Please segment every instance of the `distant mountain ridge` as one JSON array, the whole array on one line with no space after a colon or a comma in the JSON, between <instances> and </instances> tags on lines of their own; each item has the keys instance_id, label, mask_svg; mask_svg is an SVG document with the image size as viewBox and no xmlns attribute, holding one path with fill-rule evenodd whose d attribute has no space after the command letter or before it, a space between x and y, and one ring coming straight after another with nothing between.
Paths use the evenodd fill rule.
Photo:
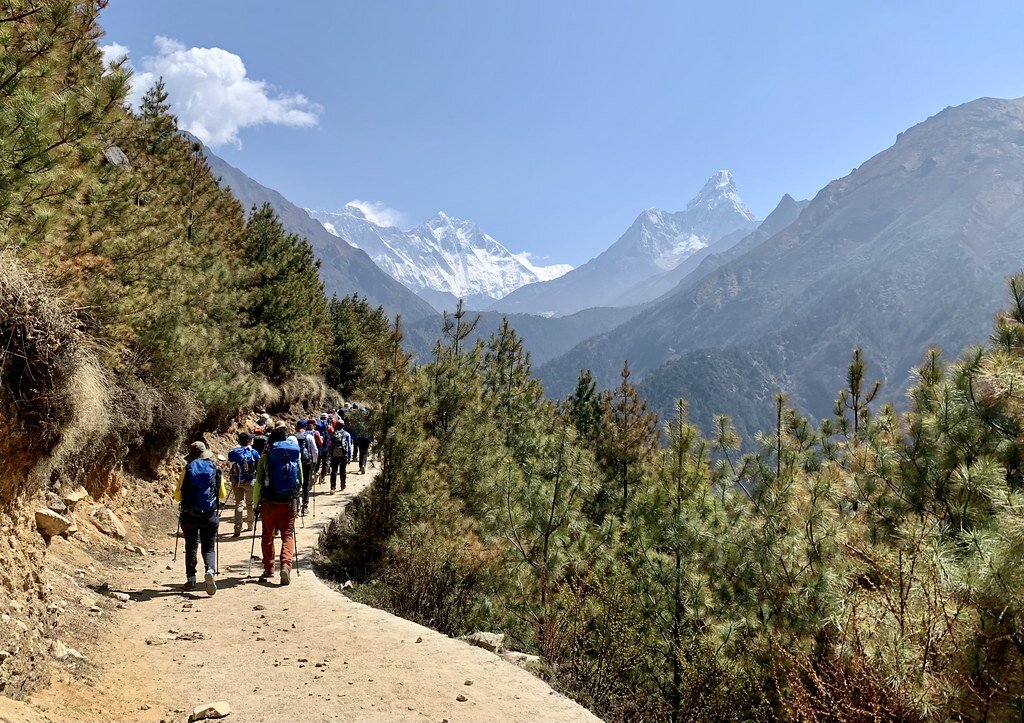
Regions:
<instances>
[{"instance_id":1,"label":"distant mountain ridge","mask_svg":"<svg viewBox=\"0 0 1024 723\"><path fill-rule=\"evenodd\" d=\"M535 266L525 254L514 254L473 222L454 218L441 211L411 230L377 225L356 206L348 205L340 212L306 210L331 233L366 251L379 267L438 308L450 308L458 298L466 299L470 306L482 306L501 298L527 284L554 279L571 270L570 265Z\"/></svg>"},{"instance_id":2,"label":"distant mountain ridge","mask_svg":"<svg viewBox=\"0 0 1024 723\"><path fill-rule=\"evenodd\" d=\"M624 234L610 247L592 260L555 280L523 287L491 305L493 311L563 315L592 307L633 305L646 299L628 297L625 292L646 280L675 268L696 253L733 233L750 231L759 223L740 197L731 173L723 170L716 173L707 181L697 195L688 202L684 211L668 212L653 208L643 211Z\"/></svg>"},{"instance_id":3,"label":"distant mountain ridge","mask_svg":"<svg viewBox=\"0 0 1024 723\"><path fill-rule=\"evenodd\" d=\"M899 401L910 382L910 373L930 344L943 347L951 357L988 336L992 315L1006 304L1005 277L1021 269L1024 254L1024 101L985 98L947 109L900 134L895 144L821 190L790 226L737 255L731 249L702 276L691 272L677 287L627 323L588 340L539 370L549 393L559 396L570 391L579 368L591 368L602 384L612 385L625 358L656 407L666 410L677 395L689 398L701 422L709 423L711 411L743 412L747 432L770 424L770 393L781 389L813 416L827 415L843 379L852 347L862 347L871 377L884 380L883 398Z\"/></svg>"},{"instance_id":4,"label":"distant mountain ridge","mask_svg":"<svg viewBox=\"0 0 1024 723\"><path fill-rule=\"evenodd\" d=\"M426 302L378 268L365 251L355 248L330 233L307 213L278 192L259 183L225 161L203 144L203 152L214 176L243 204L247 212L251 207L269 203L276 213L287 231L298 234L308 240L321 264L320 274L328 295L344 296L356 293L366 297L373 306L383 306L390 317L400 313L409 322L436 315L435 310Z\"/></svg>"}]
</instances>

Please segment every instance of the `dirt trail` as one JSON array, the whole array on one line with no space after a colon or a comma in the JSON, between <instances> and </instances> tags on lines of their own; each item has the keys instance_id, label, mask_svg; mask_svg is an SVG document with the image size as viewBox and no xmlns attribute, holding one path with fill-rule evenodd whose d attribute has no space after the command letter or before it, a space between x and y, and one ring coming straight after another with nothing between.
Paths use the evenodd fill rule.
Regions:
<instances>
[{"instance_id":1,"label":"dirt trail","mask_svg":"<svg viewBox=\"0 0 1024 723\"><path fill-rule=\"evenodd\" d=\"M113 611L96 642L86 647L94 675L84 682L64 680L33 696L32 710L0 708L0 720L185 721L193 706L223 700L233 707L229 721L543 721L595 721L589 712L550 689L544 682L490 653L376 609L352 601L319 581L308 565L319 532L371 478L350 473L348 490L330 495L323 484L316 487L316 519L299 528L300 572L289 586L245 580L251 541L249 536L231 539L231 513L223 515L221 527L219 592L211 599L203 592L182 594L183 562L172 563L173 534L149 541L159 554L139 559L144 569L125 569L111 579L111 586L132 596L126 608ZM259 575L259 563L254 561L253 575Z\"/></svg>"}]
</instances>

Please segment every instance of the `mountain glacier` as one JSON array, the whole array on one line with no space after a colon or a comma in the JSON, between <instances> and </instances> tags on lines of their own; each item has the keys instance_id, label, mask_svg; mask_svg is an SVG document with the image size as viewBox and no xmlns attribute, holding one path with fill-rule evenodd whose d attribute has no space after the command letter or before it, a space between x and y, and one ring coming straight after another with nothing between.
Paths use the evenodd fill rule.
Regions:
<instances>
[{"instance_id":1,"label":"mountain glacier","mask_svg":"<svg viewBox=\"0 0 1024 723\"><path fill-rule=\"evenodd\" d=\"M408 230L375 224L358 206L348 205L336 213L306 209L326 230L368 253L380 268L439 308L450 307L455 299L462 298L471 304L482 305L501 298L527 284L555 279L571 270L570 265L537 266L524 254L514 254L471 221L457 219L440 212L413 229Z\"/></svg>"}]
</instances>

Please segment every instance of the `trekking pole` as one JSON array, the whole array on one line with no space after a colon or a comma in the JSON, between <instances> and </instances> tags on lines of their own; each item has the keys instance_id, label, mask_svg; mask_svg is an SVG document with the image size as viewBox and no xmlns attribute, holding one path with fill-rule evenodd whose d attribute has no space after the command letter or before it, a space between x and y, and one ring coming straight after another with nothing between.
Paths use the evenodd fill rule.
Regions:
<instances>
[{"instance_id":1,"label":"trekking pole","mask_svg":"<svg viewBox=\"0 0 1024 723\"><path fill-rule=\"evenodd\" d=\"M174 556L173 561L176 562L177 558L178 545L180 537L180 513L178 516L176 533L175 534L175 543Z\"/></svg>"},{"instance_id":2,"label":"trekking pole","mask_svg":"<svg viewBox=\"0 0 1024 723\"><path fill-rule=\"evenodd\" d=\"M299 548L296 529L293 519L293 566L297 576L299 573Z\"/></svg>"},{"instance_id":3,"label":"trekking pole","mask_svg":"<svg viewBox=\"0 0 1024 723\"><path fill-rule=\"evenodd\" d=\"M261 523L261 517L254 520L252 527L253 527L252 541L247 570L246 579L251 578L251 567L254 554L256 535L256 528L257 524Z\"/></svg>"}]
</instances>

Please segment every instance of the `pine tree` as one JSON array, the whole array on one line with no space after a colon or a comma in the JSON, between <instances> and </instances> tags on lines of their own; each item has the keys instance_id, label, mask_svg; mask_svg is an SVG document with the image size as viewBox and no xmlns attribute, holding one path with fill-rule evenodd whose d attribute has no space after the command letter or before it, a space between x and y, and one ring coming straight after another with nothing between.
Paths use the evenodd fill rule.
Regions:
<instances>
[{"instance_id":1,"label":"pine tree","mask_svg":"<svg viewBox=\"0 0 1024 723\"><path fill-rule=\"evenodd\" d=\"M600 522L607 514L615 514L620 522L624 521L632 493L643 484L647 474L646 466L659 444L660 438L657 417L640 397L635 386L630 381L630 370L626 362L620 375L620 384L611 394L603 398L601 426L595 437L595 450L597 462L603 477L603 485L589 505L589 511L595 521Z\"/></svg>"}]
</instances>

